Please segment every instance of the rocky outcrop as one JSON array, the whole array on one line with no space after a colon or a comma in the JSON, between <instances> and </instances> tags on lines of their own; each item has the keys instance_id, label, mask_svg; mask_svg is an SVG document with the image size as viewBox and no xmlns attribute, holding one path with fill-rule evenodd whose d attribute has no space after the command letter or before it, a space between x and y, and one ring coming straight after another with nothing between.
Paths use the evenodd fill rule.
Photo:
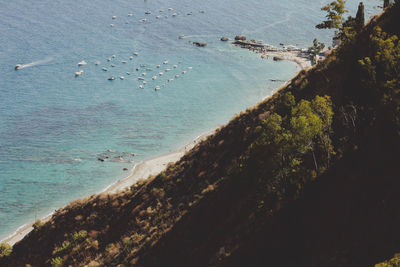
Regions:
<instances>
[{"instance_id":1,"label":"rocky outcrop","mask_svg":"<svg viewBox=\"0 0 400 267\"><path fill-rule=\"evenodd\" d=\"M235 39L236 41L241 40L242 41L246 40L246 36L242 35L236 35Z\"/></svg>"}]
</instances>

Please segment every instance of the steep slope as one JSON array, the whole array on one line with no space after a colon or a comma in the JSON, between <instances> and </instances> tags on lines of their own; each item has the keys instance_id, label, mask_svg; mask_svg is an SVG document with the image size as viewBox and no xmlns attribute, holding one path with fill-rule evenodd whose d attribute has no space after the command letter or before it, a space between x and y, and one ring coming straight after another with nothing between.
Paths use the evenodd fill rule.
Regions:
<instances>
[{"instance_id":1,"label":"steep slope","mask_svg":"<svg viewBox=\"0 0 400 267\"><path fill-rule=\"evenodd\" d=\"M115 266L119 264L145 266L279 266L367 266L392 256L399 248L400 232L396 229L400 219L396 212L400 200L396 192L400 168L396 155L400 147L397 119L399 102L396 80L387 87L388 76L395 74L376 68L373 81L366 61L359 62L369 56L378 65L380 59L373 59L380 51L373 37L379 35L374 28L378 26L390 35L400 35L400 8L398 4L376 18L353 40L348 40L324 62L307 72L300 72L287 87L281 89L270 99L238 116L192 150L179 161L157 176L116 195L100 195L77 201L57 211L49 222L43 225L37 224L34 231L14 246L12 255L0 259L0 266L50 266ZM326 115L333 109L333 119Z\"/></svg>"}]
</instances>

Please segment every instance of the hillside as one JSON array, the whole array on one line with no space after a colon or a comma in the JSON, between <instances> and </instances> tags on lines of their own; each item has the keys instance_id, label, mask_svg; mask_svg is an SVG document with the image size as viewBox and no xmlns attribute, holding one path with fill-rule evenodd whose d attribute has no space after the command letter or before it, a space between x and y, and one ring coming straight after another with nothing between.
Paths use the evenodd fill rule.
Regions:
<instances>
[{"instance_id":1,"label":"hillside","mask_svg":"<svg viewBox=\"0 0 400 267\"><path fill-rule=\"evenodd\" d=\"M309 71L302 71L269 99L239 115L209 138L198 145L180 160L155 177L132 186L130 190L113 195L100 194L76 201L57 211L49 222L43 225L38 222L32 232L14 246L11 255L0 258L0 266L118 266L224 266L370 266L390 258L400 250L399 180L400 122L400 42L393 35L400 36L400 5L396 4L375 18L353 38L346 41L325 60Z\"/></svg>"}]
</instances>

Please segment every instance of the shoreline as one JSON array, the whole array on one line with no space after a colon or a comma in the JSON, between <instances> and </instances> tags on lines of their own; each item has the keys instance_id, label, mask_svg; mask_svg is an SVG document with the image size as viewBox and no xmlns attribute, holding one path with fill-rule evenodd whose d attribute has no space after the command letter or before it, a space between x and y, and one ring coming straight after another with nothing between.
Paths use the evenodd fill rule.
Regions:
<instances>
[{"instance_id":1,"label":"shoreline","mask_svg":"<svg viewBox=\"0 0 400 267\"><path fill-rule=\"evenodd\" d=\"M312 67L312 62L310 57L302 49L296 48L293 46L288 46L286 50L276 48L270 45L264 44L260 42L253 40L249 41L243 40L237 40L233 42L233 45L243 48L255 53L261 54L261 58L266 59L272 57L274 61L286 60L294 62L303 70Z\"/></svg>"},{"instance_id":2,"label":"shoreline","mask_svg":"<svg viewBox=\"0 0 400 267\"><path fill-rule=\"evenodd\" d=\"M139 180L143 179L147 180L150 176L155 175L166 169L169 163L174 163L181 159L185 154L187 152L193 148L199 143L216 132L219 127L215 129L207 132L200 135L185 145L175 151L150 158L142 161L134 165L130 173L127 177L118 180L97 193L94 194L100 194L104 193L113 194L130 187ZM0 243L6 243L12 246L23 238L33 230L33 224L36 222L31 222L20 226L17 230L0 241ZM38 220L44 223L50 220L55 211ZM58 208L60 209L65 206Z\"/></svg>"},{"instance_id":3,"label":"shoreline","mask_svg":"<svg viewBox=\"0 0 400 267\"><path fill-rule=\"evenodd\" d=\"M100 194L104 193L109 194L113 194L130 187L139 180L143 179L146 180L151 176L156 175L162 171L165 170L169 163L174 163L180 160L185 154L199 143L216 132L216 131L221 126L200 135L182 147L172 152L149 158L134 164L128 176L114 182L95 194ZM266 58L273 57L274 60L288 60L297 63L301 70L312 67L311 60L301 55L301 51L296 50L292 51L273 50L269 49L271 46L257 44L250 42L234 42L234 45L244 48L256 53L262 53L261 58ZM34 221L20 226L17 230L0 241L0 243L7 243L12 246L23 238L33 230ZM54 211L39 220L44 223L50 220L55 211ZM265 96L261 101L263 101L277 92L275 92L270 95ZM65 206L57 208L57 210L62 208ZM284 84L288 82L287 80Z\"/></svg>"}]
</instances>

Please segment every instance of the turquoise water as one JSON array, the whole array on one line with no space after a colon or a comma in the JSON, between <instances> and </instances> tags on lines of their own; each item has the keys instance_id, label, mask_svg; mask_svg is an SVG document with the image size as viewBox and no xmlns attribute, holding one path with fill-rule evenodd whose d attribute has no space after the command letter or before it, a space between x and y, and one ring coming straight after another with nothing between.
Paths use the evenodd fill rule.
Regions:
<instances>
[{"instance_id":1,"label":"turquoise water","mask_svg":"<svg viewBox=\"0 0 400 267\"><path fill-rule=\"evenodd\" d=\"M132 168L134 164L144 159L175 150L199 135L224 124L236 114L271 94L280 84L270 82L269 78L288 80L300 69L292 62L265 60L256 55L219 41L220 36L233 36L240 33L276 46L281 42L307 48L315 37L328 43L332 32L313 29L323 16L319 9L326 1L264 1L260 0L228 1L151 0L147 1L73 1L47 0L29 1L1 1L0 19L0 240L13 232L21 225L41 217L72 200L98 192L110 184L128 175L122 168ZM367 1L367 14L376 13L378 1ZM204 48L196 48L188 41L201 41L209 44ZM147 83L142 90L138 87L142 82L137 79L144 72ZM358 3L349 0L349 9L354 13ZM15 64L24 64L22 70L14 71ZM81 68L84 72L79 78L73 74ZM78 68L77 63L84 60L88 63ZM104 163L96 159L109 157ZM178 39L178 35L185 35L185 39ZM106 80L115 75L115 81ZM157 86L162 88L158 91L153 90ZM158 75L155 81L150 78Z\"/></svg>"}]
</instances>

